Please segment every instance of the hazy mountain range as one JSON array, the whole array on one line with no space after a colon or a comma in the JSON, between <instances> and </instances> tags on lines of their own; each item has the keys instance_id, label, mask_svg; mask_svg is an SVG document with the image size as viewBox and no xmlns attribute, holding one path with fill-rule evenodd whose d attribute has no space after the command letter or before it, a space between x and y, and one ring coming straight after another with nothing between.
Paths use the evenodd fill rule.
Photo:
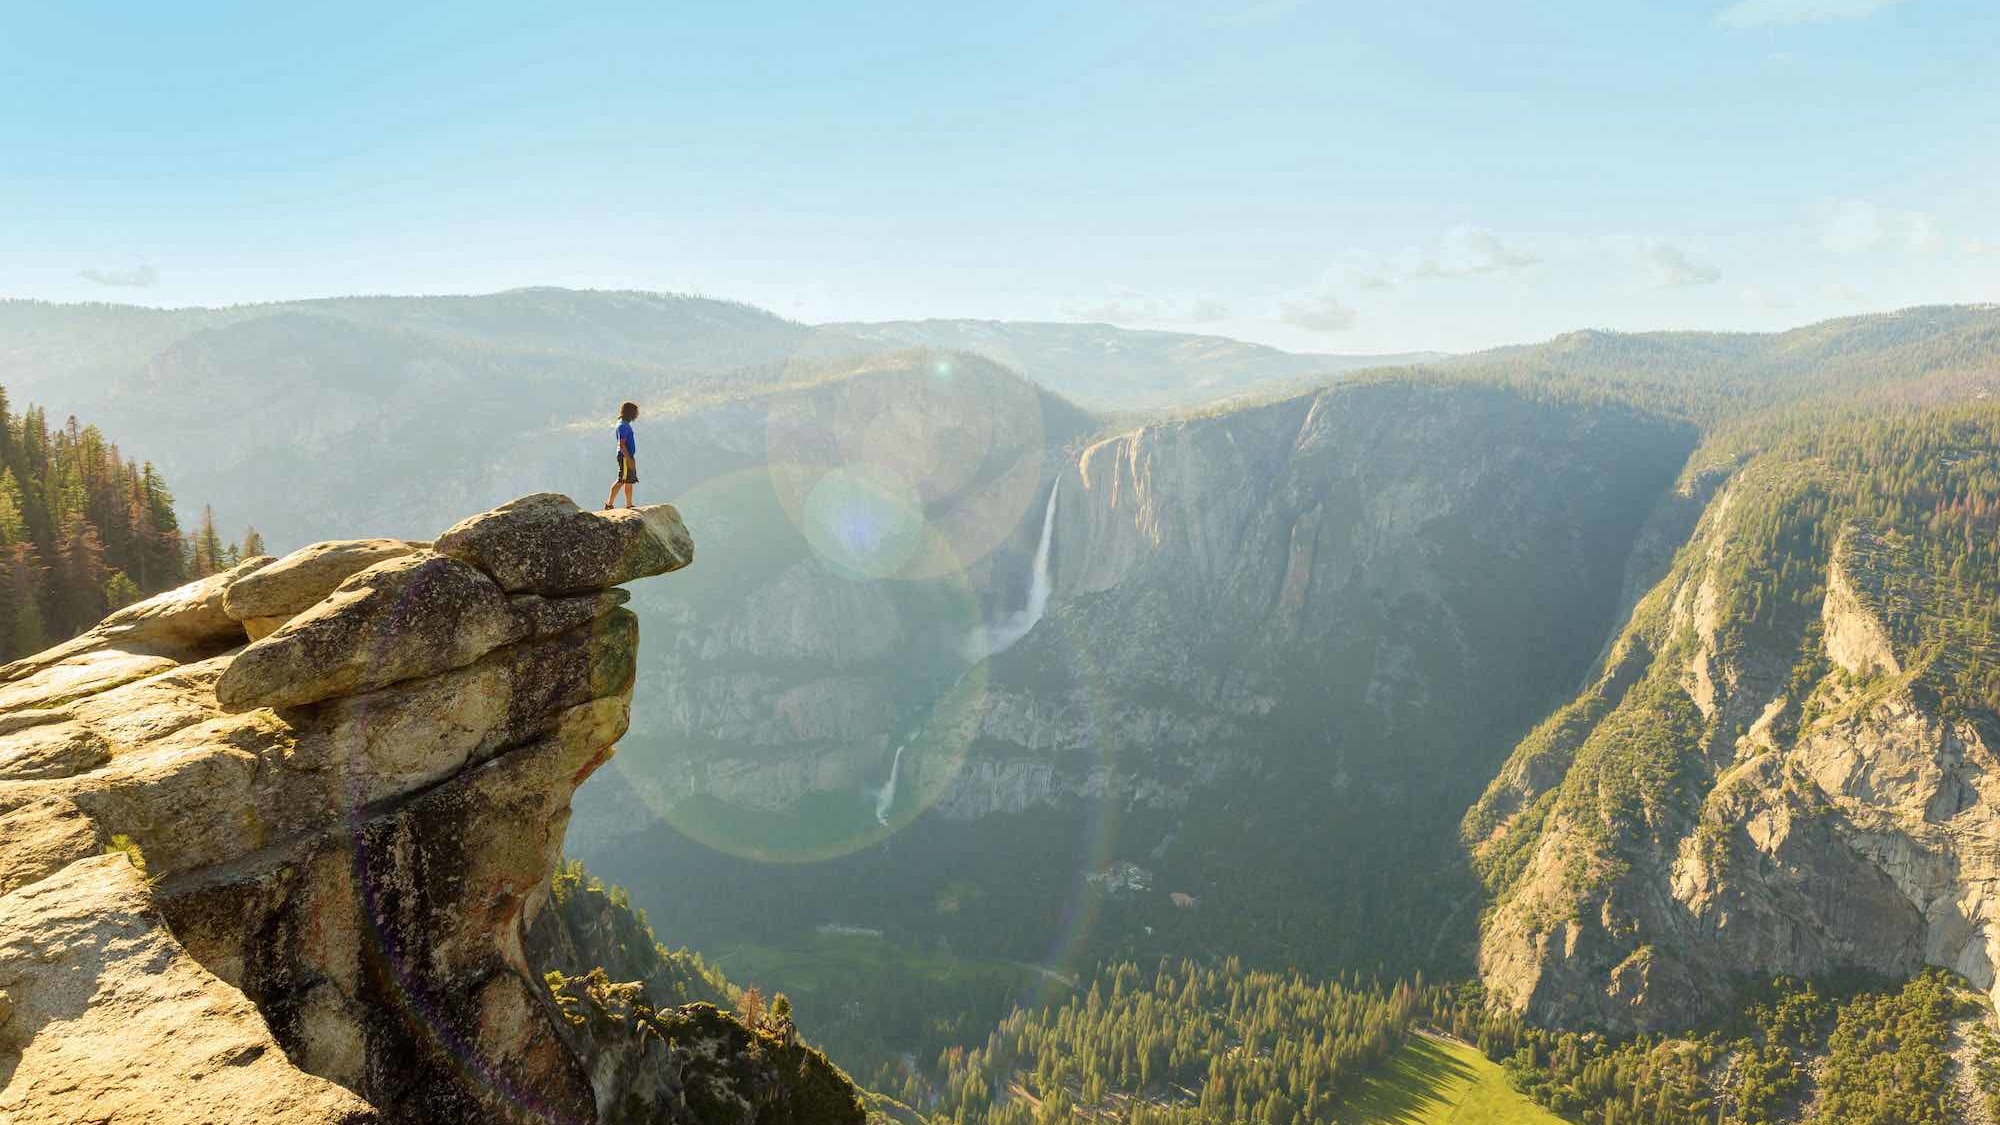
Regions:
<instances>
[{"instance_id":1,"label":"hazy mountain range","mask_svg":"<svg viewBox=\"0 0 2000 1125\"><path fill-rule=\"evenodd\" d=\"M341 533L431 537L457 514L549 488L592 506L609 482L611 409L641 400L641 496L678 502L700 546L699 563L672 583L635 592L645 638L631 731L605 778L579 792L570 852L632 890L665 937L782 974L820 926L879 931L895 947L1068 973L1102 958L1228 955L1321 971L1480 973L1493 995L1541 1020L1630 1030L1724 1012L1743 973L1949 967L1990 988L1995 927L1983 903L1994 696L1989 686L2000 308L1958 305L1839 320L1774 334L1584 332L1468 357L1301 357L1231 341L1083 326L960 321L808 327L742 305L660 295L529 290L475 298L356 298L215 311L0 304L0 378L14 395L99 420L161 466L185 503L213 502L226 525L256 523L277 548ZM813 1031L864 1064L936 1047L940 1032L898 1000L924 984L893 976L821 980ZM1855 902L1828 904L1826 885L1859 888Z\"/></svg>"},{"instance_id":2,"label":"hazy mountain range","mask_svg":"<svg viewBox=\"0 0 2000 1125\"><path fill-rule=\"evenodd\" d=\"M478 297L346 298L214 309L155 310L124 306L0 302L0 377L19 401L46 401L126 436L131 454L171 466L184 504L214 503L229 521L255 523L274 544L299 542L342 516L345 495L364 487L395 526L417 527L548 474L544 463L519 473L525 446L538 461L571 441L565 428L611 417L621 399L635 398L657 413L728 395L827 378L867 356L918 346L954 349L1015 366L1055 394L1122 410L1182 407L1396 358L1295 355L1230 340L1087 325L933 322L811 327L741 304L671 295L531 289ZM326 478L327 464L367 464L364 480ZM582 494L600 473L593 471L562 481ZM213 440L224 417L241 424L227 443ZM309 474L291 470L306 460L321 468Z\"/></svg>"}]
</instances>

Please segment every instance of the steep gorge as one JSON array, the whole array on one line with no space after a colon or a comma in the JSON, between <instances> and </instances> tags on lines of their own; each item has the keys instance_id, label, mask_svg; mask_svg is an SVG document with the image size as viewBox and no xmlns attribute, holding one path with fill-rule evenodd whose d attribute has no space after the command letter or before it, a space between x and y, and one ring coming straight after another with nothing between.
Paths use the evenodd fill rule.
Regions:
<instances>
[{"instance_id":1,"label":"steep gorge","mask_svg":"<svg viewBox=\"0 0 2000 1125\"><path fill-rule=\"evenodd\" d=\"M683 686L743 668L776 710L744 709L737 695L677 693L670 720L649 711L619 767L645 805L589 806L578 855L649 902L703 903L673 927L696 945L779 939L831 922L889 926L998 958L1039 959L1057 942L1088 880L1115 863L1135 863L1159 875L1150 892L1101 912L1069 956L1212 947L1321 966L1384 958L1399 968L1467 963L1477 889L1452 847L1451 827L1517 733L1575 685L1612 622L1626 552L1693 442L1691 429L1642 412L1491 387L1400 380L1362 383L1078 441L1046 459L1017 454L1036 474L1013 507L1013 534L980 561L973 584L1023 598L995 611L944 595L925 605L921 581L859 582L801 546L751 588L661 588L648 608L683 624L655 666ZM1029 601L1044 520L1052 527L1047 614L1015 644L972 666L944 647L980 615L1003 622ZM880 824L876 800L891 769L898 772L896 813ZM938 655L890 678L878 670L929 645ZM659 824L626 837L604 830L650 817ZM1193 911L1171 905L1175 889L1203 903ZM811 700L792 727L785 700Z\"/></svg>"}]
</instances>

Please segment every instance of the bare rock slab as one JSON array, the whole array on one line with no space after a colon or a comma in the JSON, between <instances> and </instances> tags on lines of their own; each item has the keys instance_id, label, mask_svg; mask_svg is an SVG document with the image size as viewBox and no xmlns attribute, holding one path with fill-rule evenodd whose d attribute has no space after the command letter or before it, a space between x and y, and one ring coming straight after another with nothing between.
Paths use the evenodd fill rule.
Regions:
<instances>
[{"instance_id":1,"label":"bare rock slab","mask_svg":"<svg viewBox=\"0 0 2000 1125\"><path fill-rule=\"evenodd\" d=\"M319 603L237 655L216 683L216 699L228 710L295 706L362 692L464 666L499 647L522 639L528 628L498 587L481 572L456 559L425 553L392 558L353 575Z\"/></svg>"},{"instance_id":2,"label":"bare rock slab","mask_svg":"<svg viewBox=\"0 0 2000 1125\"><path fill-rule=\"evenodd\" d=\"M582 511L569 498L553 493L533 494L460 522L437 539L437 552L465 562L491 577L506 592L557 596L590 592L683 568L692 562L694 544L676 508L666 504L607 511Z\"/></svg>"},{"instance_id":3,"label":"bare rock slab","mask_svg":"<svg viewBox=\"0 0 2000 1125\"><path fill-rule=\"evenodd\" d=\"M423 546L401 540L376 538L326 541L303 547L238 580L226 590L222 604L229 617L242 623L257 618L290 618L318 603L352 575L384 561L417 553Z\"/></svg>"},{"instance_id":4,"label":"bare rock slab","mask_svg":"<svg viewBox=\"0 0 2000 1125\"><path fill-rule=\"evenodd\" d=\"M172 1125L230 1121L300 1123L304 1125L365 1125L381 1120L377 1112L353 1093L292 1066L258 1011L243 994L201 967L176 941L156 911L143 879L122 854L89 858L0 898L0 985L12 1008L0 1030L0 1119L16 1125L71 1125L76 1122L107 1121Z\"/></svg>"}]
</instances>

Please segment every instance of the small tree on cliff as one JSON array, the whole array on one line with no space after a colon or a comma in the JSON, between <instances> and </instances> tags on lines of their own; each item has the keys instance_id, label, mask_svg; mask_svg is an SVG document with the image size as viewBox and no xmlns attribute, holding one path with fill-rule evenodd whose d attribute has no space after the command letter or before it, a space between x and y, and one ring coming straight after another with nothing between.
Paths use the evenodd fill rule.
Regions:
<instances>
[{"instance_id":1,"label":"small tree on cliff","mask_svg":"<svg viewBox=\"0 0 2000 1125\"><path fill-rule=\"evenodd\" d=\"M788 1045L796 1042L796 1029L793 1021L792 1006L788 996L781 992L774 995L770 1005L769 1027L776 1034Z\"/></svg>"}]
</instances>

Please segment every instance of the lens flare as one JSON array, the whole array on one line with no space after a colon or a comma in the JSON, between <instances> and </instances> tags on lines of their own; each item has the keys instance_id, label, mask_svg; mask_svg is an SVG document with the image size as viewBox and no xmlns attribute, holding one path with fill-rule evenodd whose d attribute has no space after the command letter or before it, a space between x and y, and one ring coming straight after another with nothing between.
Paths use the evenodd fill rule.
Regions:
<instances>
[{"instance_id":1,"label":"lens flare","mask_svg":"<svg viewBox=\"0 0 2000 1125\"><path fill-rule=\"evenodd\" d=\"M825 519L811 500L826 476L859 478L917 512L944 550L911 552L895 576L909 579L945 577L952 568L975 567L1014 533L1043 490L1042 463L1047 455L1041 395L1028 383L981 360L912 351L887 358L771 405L766 418L766 461L776 467L772 480L793 520L811 536L827 533L810 525ZM847 530L862 538L878 531L864 522Z\"/></svg>"},{"instance_id":2,"label":"lens flare","mask_svg":"<svg viewBox=\"0 0 2000 1125\"><path fill-rule=\"evenodd\" d=\"M858 470L840 469L821 476L805 497L801 530L815 553L842 574L855 579L889 578L900 573L922 546L926 526L916 498L896 477L877 478Z\"/></svg>"},{"instance_id":3,"label":"lens flare","mask_svg":"<svg viewBox=\"0 0 2000 1125\"><path fill-rule=\"evenodd\" d=\"M985 671L967 667L961 640L979 626L981 607L963 566L947 566L942 577L907 580L909 558L950 553L907 497L855 470L820 474L802 496L801 519L794 521L775 482L803 480L811 470L780 465L725 474L686 491L676 501L697 540L700 562L666 583L642 584L633 590L645 638L631 731L620 745L618 777L657 818L712 850L773 863L828 860L879 843L929 809L958 770L984 707Z\"/></svg>"}]
</instances>

